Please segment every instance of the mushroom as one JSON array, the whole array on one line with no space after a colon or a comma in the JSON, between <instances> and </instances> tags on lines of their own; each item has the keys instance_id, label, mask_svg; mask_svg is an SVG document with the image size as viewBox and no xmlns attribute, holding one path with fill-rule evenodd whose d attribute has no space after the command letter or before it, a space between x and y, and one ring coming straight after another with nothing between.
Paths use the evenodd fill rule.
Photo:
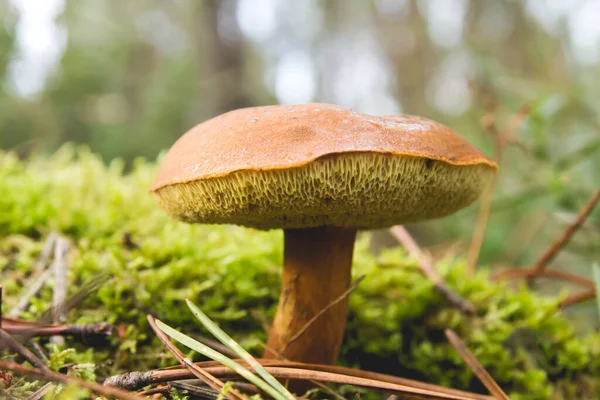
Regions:
<instances>
[{"instance_id":1,"label":"mushroom","mask_svg":"<svg viewBox=\"0 0 600 400\"><path fill-rule=\"evenodd\" d=\"M353 249L357 230L381 228L446 216L468 205L478 198L497 170L497 165L449 128L428 119L409 115L371 116L330 104L306 104L302 105L257 107L234 110L197 125L181 137L167 153L151 189L158 203L169 215L188 223L235 224L263 230L284 229L284 256L281 295L264 356L272 358L281 356L294 361L331 364L336 361L342 341L347 315L347 297L342 296L350 286Z\"/></svg>"}]
</instances>

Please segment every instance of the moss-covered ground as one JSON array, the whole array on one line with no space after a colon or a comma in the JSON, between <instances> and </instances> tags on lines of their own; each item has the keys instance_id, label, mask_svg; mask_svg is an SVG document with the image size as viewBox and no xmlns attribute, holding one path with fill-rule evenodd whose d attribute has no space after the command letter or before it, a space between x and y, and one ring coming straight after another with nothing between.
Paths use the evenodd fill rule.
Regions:
<instances>
[{"instance_id":1,"label":"moss-covered ground","mask_svg":"<svg viewBox=\"0 0 600 400\"><path fill-rule=\"evenodd\" d=\"M282 234L277 231L262 232L230 226L188 225L171 220L157 207L147 190L156 170L155 163L138 159L126 174L119 160L105 166L99 157L85 150L66 146L53 156L35 156L23 162L12 154L0 153L0 274L4 289L3 312L9 311L38 274L35 265L47 235L56 231L72 243L68 261L69 295L100 279L99 288L68 312L69 323L104 321L119 325L119 335L103 340L67 340L64 349L48 346L54 370L71 362L80 366L70 370L90 379L133 370L144 370L175 363L148 328L146 313L151 313L187 334L205 334L183 302L188 297L245 347L259 355L265 337L264 324L272 319L279 293ZM567 317L558 309L559 298L540 297L524 286L514 290L501 283L491 283L484 267L474 278L466 278L464 261L456 256L441 260L436 266L451 287L476 305L478 314L470 317L449 306L401 248L387 249L376 255L369 250L369 234L362 235L357 246L353 274L367 276L350 297L350 313L340 363L465 389L484 391L470 370L444 337L444 328L454 329L512 399L600 399L600 333L576 334ZM21 317L35 320L50 307L53 281L49 281ZM11 389L26 394L40 386L36 383L27 385L22 381Z\"/></svg>"}]
</instances>

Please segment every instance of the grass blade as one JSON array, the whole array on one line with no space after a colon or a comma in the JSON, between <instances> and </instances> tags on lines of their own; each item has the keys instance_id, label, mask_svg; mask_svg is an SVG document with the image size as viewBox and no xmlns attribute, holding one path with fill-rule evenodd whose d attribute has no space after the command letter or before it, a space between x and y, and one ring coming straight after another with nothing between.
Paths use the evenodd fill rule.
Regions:
<instances>
[{"instance_id":1,"label":"grass blade","mask_svg":"<svg viewBox=\"0 0 600 400\"><path fill-rule=\"evenodd\" d=\"M193 350L209 358L222 364L231 369L244 378L255 385L268 394L277 400L289 400L264 381L243 367L238 363L205 345L186 335L178 331L159 320L155 319L156 324L162 331L173 339Z\"/></svg>"},{"instance_id":2,"label":"grass blade","mask_svg":"<svg viewBox=\"0 0 600 400\"><path fill-rule=\"evenodd\" d=\"M275 378L242 347L237 342L221 329L204 313L194 304L190 300L186 299L186 303L192 312L205 328L211 332L220 342L236 353L239 357L245 361L269 384L289 400L295 400L294 396Z\"/></svg>"}]
</instances>

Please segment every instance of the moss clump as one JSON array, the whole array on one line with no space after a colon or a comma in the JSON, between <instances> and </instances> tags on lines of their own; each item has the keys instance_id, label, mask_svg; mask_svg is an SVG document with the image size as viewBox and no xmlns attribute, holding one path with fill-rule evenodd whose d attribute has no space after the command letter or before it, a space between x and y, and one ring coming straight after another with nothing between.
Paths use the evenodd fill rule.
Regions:
<instances>
[{"instance_id":1,"label":"moss clump","mask_svg":"<svg viewBox=\"0 0 600 400\"><path fill-rule=\"evenodd\" d=\"M0 153L0 266L5 293L3 308L9 311L30 281L45 237L54 230L68 237L73 245L69 260L70 293L75 293L89 282L104 276L99 288L70 313L70 323L105 321L123 325L120 336L86 350L86 344L66 343L76 349L75 355L54 350L56 354L97 365L86 374L104 376L129 370L143 370L174 362L151 335L144 316L150 312L188 334L202 333L182 300L190 298L246 348L257 351L266 337L261 321L273 318L279 289L282 235L279 231L263 232L229 226L188 225L171 220L155 205L147 189L156 172L155 164L138 159L129 173L123 173L123 164L115 160L107 168L98 157L85 150L66 146L52 157L35 156L24 162L7 153ZM558 298L543 298L523 287L513 292L501 284L490 283L485 272L471 279L465 278L463 260L446 259L439 263L439 270L453 288L474 303L480 311L470 318L447 306L440 295L423 276L415 263L399 247L374 255L368 249L368 235L363 235L357 244L354 275L368 275L351 296L349 321L340 363L406 376L465 389L483 391L477 380L442 335L445 328L454 328L512 399L600 399L600 335L577 336L564 315L557 308ZM24 317L37 318L50 305L51 287L46 287L27 310Z\"/></svg>"}]
</instances>

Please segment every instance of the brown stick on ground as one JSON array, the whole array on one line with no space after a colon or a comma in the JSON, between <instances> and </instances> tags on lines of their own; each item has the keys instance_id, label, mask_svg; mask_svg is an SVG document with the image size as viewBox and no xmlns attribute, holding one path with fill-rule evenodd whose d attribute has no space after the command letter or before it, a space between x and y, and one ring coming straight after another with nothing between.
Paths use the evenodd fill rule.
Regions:
<instances>
[{"instance_id":1,"label":"brown stick on ground","mask_svg":"<svg viewBox=\"0 0 600 400\"><path fill-rule=\"evenodd\" d=\"M386 391L399 391L406 399L437 399L470 400L493 400L491 396L458 390L390 375L338 366L309 364L268 359L257 359L259 363L276 378L299 380L315 380L323 382L333 382L364 386ZM147 372L132 372L107 378L103 384L107 385L126 388L131 390L151 384L194 378L192 374L180 365ZM213 361L195 363L206 371L224 379L236 379L240 378L234 371ZM249 365L240 359L234 360L245 367Z\"/></svg>"},{"instance_id":2,"label":"brown stick on ground","mask_svg":"<svg viewBox=\"0 0 600 400\"><path fill-rule=\"evenodd\" d=\"M451 304L465 313L474 314L476 310L473 304L469 301L463 298L447 286L437 272L434 267L430 257L425 255L409 233L403 226L398 225L391 228L390 230L392 234L408 251L411 255L418 258L420 267L423 272L433 283L437 290L441 292Z\"/></svg>"},{"instance_id":3,"label":"brown stick on ground","mask_svg":"<svg viewBox=\"0 0 600 400\"><path fill-rule=\"evenodd\" d=\"M400 384L406 386L440 392L459 397L464 397L474 400L491 400L490 396L444 387L437 385L386 374L338 366L298 363L298 362L269 359L257 359L257 361L267 369L272 367L298 368L318 372L329 372L354 377L359 377L383 382ZM142 372L131 372L110 377L105 380L104 384L134 390L147 385L194 378L192 374L180 365L176 365L157 370ZM205 361L194 363L214 375L228 373L232 371L215 361ZM234 360L244 366L248 365L244 360Z\"/></svg>"},{"instance_id":4,"label":"brown stick on ground","mask_svg":"<svg viewBox=\"0 0 600 400\"><path fill-rule=\"evenodd\" d=\"M5 317L1 319L2 326L9 334L16 335L22 335L30 337L41 336L53 336L57 335L66 336L82 336L82 337L95 335L104 336L111 335L114 329L113 325L104 322L87 324L51 324L14 318Z\"/></svg>"},{"instance_id":5,"label":"brown stick on ground","mask_svg":"<svg viewBox=\"0 0 600 400\"><path fill-rule=\"evenodd\" d=\"M15 363L0 360L0 369L10 370L17 373L49 381L76 385L90 390L93 392L107 396L112 396L118 399L129 400L141 400L144 398L121 389L113 387L106 387L94 382L86 381L72 376L60 374L52 371L48 369L44 370L26 367Z\"/></svg>"},{"instance_id":6,"label":"brown stick on ground","mask_svg":"<svg viewBox=\"0 0 600 400\"><path fill-rule=\"evenodd\" d=\"M467 347L465 344L454 331L450 329L446 329L445 334L450 342L455 348L469 367L482 383L497 400L510 400L509 398L491 376Z\"/></svg>"},{"instance_id":7,"label":"brown stick on ground","mask_svg":"<svg viewBox=\"0 0 600 400\"><path fill-rule=\"evenodd\" d=\"M277 310L264 355L265 359L278 357L267 349L272 348L288 359L305 362L331 364L336 361L342 342L346 322L348 298L344 298L308 326L299 337L293 338L311 319L343 294L350 287L352 257L356 233L355 229L325 226L313 228L289 229L284 230L284 268L282 280L282 289Z\"/></svg>"},{"instance_id":8,"label":"brown stick on ground","mask_svg":"<svg viewBox=\"0 0 600 400\"><path fill-rule=\"evenodd\" d=\"M49 267L47 267L48 261L54 249L57 233L53 232L47 237L44 246L36 265L36 269L43 270L34 283L25 285L28 289L18 302L8 314L9 317L18 317L27 307L31 298L35 296L41 289L45 283L52 274L53 270Z\"/></svg>"},{"instance_id":9,"label":"brown stick on ground","mask_svg":"<svg viewBox=\"0 0 600 400\"><path fill-rule=\"evenodd\" d=\"M54 274L53 307L53 312L52 319L54 323L63 323L65 320L65 310L63 308L67 294L67 269L68 267L67 260L69 248L69 244L68 240L60 236L58 236L55 243L53 264ZM64 344L64 338L61 336L52 336L50 339L51 343L59 345Z\"/></svg>"},{"instance_id":10,"label":"brown stick on ground","mask_svg":"<svg viewBox=\"0 0 600 400\"><path fill-rule=\"evenodd\" d=\"M224 388L224 383L218 379L206 372L201 368L194 364L174 345L170 341L167 335L158 328L152 315L147 315L147 319L152 329L160 340L182 366L189 370L195 377L201 380L209 387L219 393ZM243 395L233 388L229 394L224 397L227 399L234 398L238 400L247 400L247 397Z\"/></svg>"},{"instance_id":11,"label":"brown stick on ground","mask_svg":"<svg viewBox=\"0 0 600 400\"><path fill-rule=\"evenodd\" d=\"M0 329L0 349L6 346L11 348L22 356L22 357L33 365L43 370L47 369L47 367L37 356L22 345L17 341L3 329Z\"/></svg>"}]
</instances>

